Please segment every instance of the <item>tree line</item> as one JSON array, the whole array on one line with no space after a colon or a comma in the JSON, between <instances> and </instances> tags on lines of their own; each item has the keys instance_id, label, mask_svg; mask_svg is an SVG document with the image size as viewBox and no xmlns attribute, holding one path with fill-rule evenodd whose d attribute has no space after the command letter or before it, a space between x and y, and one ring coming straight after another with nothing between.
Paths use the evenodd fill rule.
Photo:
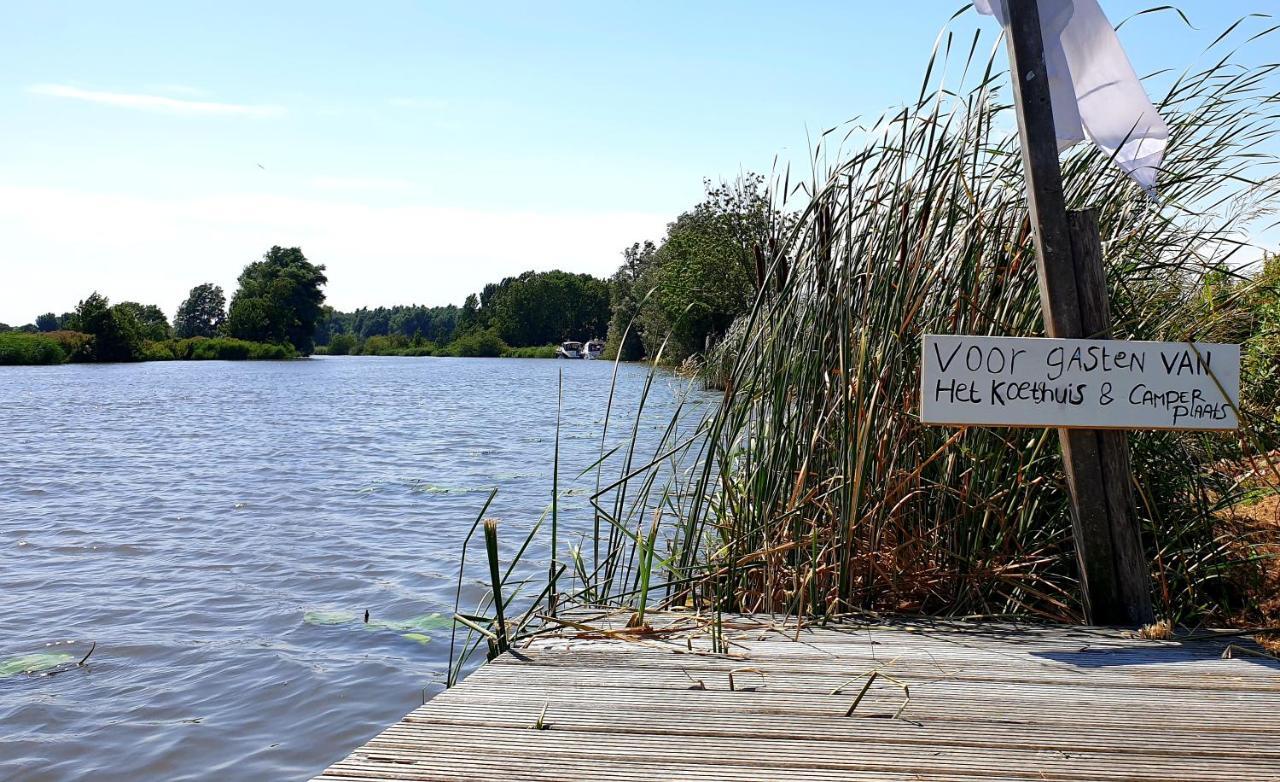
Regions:
<instances>
[{"instance_id":1,"label":"tree line","mask_svg":"<svg viewBox=\"0 0 1280 782\"><path fill-rule=\"evenodd\" d=\"M606 337L611 313L611 287L608 281L588 275L555 270L544 272L529 271L485 286L479 294L469 295L461 308L454 305L431 307L416 305L357 309L348 313L326 308L318 327L315 340L328 354L471 355L554 355L550 350L532 354L521 349L544 348L571 339L582 340Z\"/></svg>"},{"instance_id":2,"label":"tree line","mask_svg":"<svg viewBox=\"0 0 1280 782\"><path fill-rule=\"evenodd\" d=\"M481 355L496 355L553 345L568 340L606 339L606 355L631 361L659 356L675 364L700 353L723 337L730 325L750 308L759 294L782 281L764 279L780 235L795 219L774 207L764 177L750 173L732 184L705 183L705 198L670 223L663 238L636 242L622 251L622 264L608 280L560 271L530 271L489 284L458 307L407 306L324 313L314 341L328 352L407 355L460 354L457 345L484 343Z\"/></svg>"},{"instance_id":3,"label":"tree line","mask_svg":"<svg viewBox=\"0 0 1280 782\"><path fill-rule=\"evenodd\" d=\"M660 350L666 360L676 363L703 353L722 338L734 321L750 310L758 296L785 283L786 263L771 263L783 235L796 218L775 207L764 176L748 173L731 184L704 181L704 199L670 223L662 240L637 242L623 251L623 262L611 279L612 309L606 355L627 360L657 357Z\"/></svg>"},{"instance_id":4,"label":"tree line","mask_svg":"<svg viewBox=\"0 0 1280 782\"><path fill-rule=\"evenodd\" d=\"M765 279L778 239L794 219L774 207L764 178L750 173L731 184L705 183L705 198L668 224L664 237L636 242L623 250L621 264L609 280L561 271L530 271L486 285L458 306L404 305L339 311L325 304L325 266L310 263L300 248L275 246L243 269L229 304L222 288L212 283L197 284L180 304L171 323L158 305L126 301L113 305L97 291L82 300L73 312L44 314L17 330L59 335L75 360L110 361L192 357L197 345L190 340L230 340L278 347L286 355L308 355L313 352L418 355L553 355L546 347L568 340L606 339L606 355L627 360L661 357L675 363L704 352L776 281ZM65 335L70 332L88 335L81 343ZM254 351L238 344L236 352Z\"/></svg>"},{"instance_id":5,"label":"tree line","mask_svg":"<svg viewBox=\"0 0 1280 782\"><path fill-rule=\"evenodd\" d=\"M259 260L246 265L237 280L238 286L228 306L222 287L209 283L195 286L179 305L172 324L159 306L127 301L112 305L107 297L96 291L79 302L75 310L59 315L51 312L40 315L33 323L15 330L43 340L42 345L10 338L3 346L8 353L22 355L33 352L43 359L38 363L55 363L59 360L103 362L195 358L278 358L310 354L315 346L313 336L324 305L325 266L310 263L299 248L274 246ZM0 323L0 332L16 331Z\"/></svg>"}]
</instances>

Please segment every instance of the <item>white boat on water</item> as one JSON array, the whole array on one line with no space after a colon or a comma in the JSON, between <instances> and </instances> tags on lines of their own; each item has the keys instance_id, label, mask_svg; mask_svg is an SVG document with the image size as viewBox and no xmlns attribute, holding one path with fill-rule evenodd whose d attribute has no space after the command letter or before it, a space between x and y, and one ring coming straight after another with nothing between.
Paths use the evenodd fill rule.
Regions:
<instances>
[{"instance_id":1,"label":"white boat on water","mask_svg":"<svg viewBox=\"0 0 1280 782\"><path fill-rule=\"evenodd\" d=\"M579 359L583 357L583 347L582 343L575 341L564 341L556 350L556 357L566 359Z\"/></svg>"},{"instance_id":2,"label":"white boat on water","mask_svg":"<svg viewBox=\"0 0 1280 782\"><path fill-rule=\"evenodd\" d=\"M585 349L582 355L583 358L592 360L601 358L603 354L605 346L605 342L597 338L588 341L585 346Z\"/></svg>"}]
</instances>

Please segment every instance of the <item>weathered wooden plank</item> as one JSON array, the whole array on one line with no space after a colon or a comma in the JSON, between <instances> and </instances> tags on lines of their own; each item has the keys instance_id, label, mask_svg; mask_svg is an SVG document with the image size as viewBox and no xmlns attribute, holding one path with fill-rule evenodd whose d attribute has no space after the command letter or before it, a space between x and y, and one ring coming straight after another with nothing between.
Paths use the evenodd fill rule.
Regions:
<instances>
[{"instance_id":1,"label":"weathered wooden plank","mask_svg":"<svg viewBox=\"0 0 1280 782\"><path fill-rule=\"evenodd\" d=\"M1194 690L1153 687L1141 688L1118 688L1092 684L1043 684L1024 681L964 680L944 677L931 679L921 675L903 679L919 696L944 697L969 696L990 700L1035 698L1038 703L1053 704L1105 703L1145 705L1156 702L1175 708L1229 708L1243 714L1280 708L1280 692L1214 690L1198 692ZM506 666L484 671L481 681L491 685L503 683L515 686L575 686L582 681L593 687L617 687L641 689L686 690L699 681L708 689L729 691L728 670L711 670L677 662L672 666L598 667L586 665L576 667ZM737 676L737 685L772 694L824 694L870 671L865 667L833 667L828 673L793 673L764 669L764 680L744 672ZM900 672L887 667L883 673L901 679ZM747 660L743 667L760 668Z\"/></svg>"},{"instance_id":2,"label":"weathered wooden plank","mask_svg":"<svg viewBox=\"0 0 1280 782\"><path fill-rule=\"evenodd\" d=\"M770 657L804 658L829 657L888 657L892 655L908 655L921 658L937 657L966 661L999 663L1006 660L1017 665L1100 671L1139 669L1148 664L1167 668L1173 663L1182 668L1228 672L1235 668L1249 670L1259 666L1270 667L1280 673L1280 663L1259 658L1240 658L1224 659L1218 649L1200 645L1193 650L1177 645L1115 646L1068 644L1047 644L1029 649L1006 649L955 644L930 645L926 642L877 636L859 643L832 643L826 640L758 639L728 639L730 654L713 654L707 640L702 638L623 644L613 640L575 639L541 641L526 648L533 652L570 651L577 653L604 652L634 654L678 654L688 651L711 657L733 658L746 652L751 658ZM746 644L744 649L733 644Z\"/></svg>"},{"instance_id":3,"label":"weathered wooden plank","mask_svg":"<svg viewBox=\"0 0 1280 782\"><path fill-rule=\"evenodd\" d=\"M940 712L948 708L966 709L987 704L992 708L1005 708L1023 704L1046 721L1058 721L1062 709L1089 706L1104 706L1114 710L1143 709L1156 702L1169 708L1158 719L1165 722L1189 717L1209 724L1219 716L1225 716L1228 722L1247 724L1253 716L1274 713L1278 699L1246 692L1223 698L1169 698L1140 693L1132 697L1112 697L1105 688L1075 693L1072 689L1034 690L1029 687L1008 686L999 688L983 685L965 687L897 679L911 689L914 708L931 707ZM484 692L455 691L437 697L475 698L490 693L537 691L598 700L629 698L684 697L684 691L732 694L727 679L688 671L650 671L638 676L617 668L612 672L584 669L579 671L559 670L544 676L503 675L482 680ZM774 676L764 680L747 673L736 675L736 691L770 699L772 706L778 708L794 705L799 708L826 706L837 686L843 693L860 688L865 678L833 675L817 684L796 685ZM879 683L868 692L869 697L883 689L887 692L895 687L879 676ZM744 708L752 702L744 696L739 697ZM1194 713L1175 711L1194 708Z\"/></svg>"},{"instance_id":4,"label":"weathered wooden plank","mask_svg":"<svg viewBox=\"0 0 1280 782\"><path fill-rule=\"evenodd\" d=\"M429 758L443 746L465 746L476 756L523 758L548 763L563 758L619 764L666 758L701 766L744 765L757 768L763 779L774 769L799 769L888 772L906 770L981 775L994 769L1021 774L1036 773L1047 779L1144 780L1159 782L1180 776L1191 765L1189 759L1116 753L982 748L959 746L920 746L869 741L855 745L808 740L683 736L677 740L665 735L641 734L613 735L591 732L437 725L428 734L418 733L407 739L393 735L374 738L359 751L367 757ZM1201 758L1194 766L1196 780L1263 779L1280 775L1280 760L1257 758Z\"/></svg>"},{"instance_id":5,"label":"weathered wooden plank","mask_svg":"<svg viewBox=\"0 0 1280 782\"><path fill-rule=\"evenodd\" d=\"M1087 701L1046 703L1042 705L1012 698L987 699L979 695L939 698L913 691L911 700L900 714L913 723L965 723L984 721L1043 731L1066 731L1083 726L1102 726L1118 731L1137 720L1146 730L1182 730L1253 735L1258 742L1275 738L1274 709L1263 708L1211 710L1180 705L1160 708L1179 709L1179 713L1166 715L1149 704L1118 704ZM861 687L839 696L815 693L806 695L752 692L611 689L603 694L592 694L589 687L575 689L531 686L496 689L474 699L497 710L522 692L532 692L545 703L559 703L561 709L579 706L596 709L667 710L696 709L728 719L741 715L761 715L783 720L796 716L833 720L843 719ZM883 719L895 717L906 700L895 687L877 685L867 692L858 706L856 718ZM410 715L405 721L414 722L420 718Z\"/></svg>"},{"instance_id":6,"label":"weathered wooden plank","mask_svg":"<svg viewBox=\"0 0 1280 782\"><path fill-rule=\"evenodd\" d=\"M759 658L721 663L717 661L688 657L671 660L659 658L638 658L633 662L613 657L589 656L577 661L570 654L513 667L517 668L580 669L680 670L721 681L730 672L744 666L755 668L769 677L786 677L797 680L804 676L851 677L875 671L892 675L917 683L946 681L973 684L1022 684L1044 686L1105 688L1118 691L1135 690L1144 696L1176 695L1255 693L1280 697L1280 689L1273 683L1249 676L1223 677L1189 671L1182 678L1156 671L1090 674L1086 672L1062 671L1049 668L1025 670L1009 666L968 667L947 661L889 659L880 661L847 658L799 661Z\"/></svg>"},{"instance_id":7,"label":"weathered wooden plank","mask_svg":"<svg viewBox=\"0 0 1280 782\"><path fill-rule=\"evenodd\" d=\"M962 720L894 720L857 715L835 720L830 714L760 713L712 708L691 708L688 699L673 702L595 703L523 694L509 694L500 699L474 699L438 704L436 708L408 717L403 725L390 727L384 735L417 735L417 725L443 724L517 728L528 728L540 720L554 729L682 736L692 733L704 737L806 739L842 743L858 743L872 739L893 743L987 747L1072 752L1098 749L1135 756L1151 754L1176 758L1211 757L1257 757L1280 761L1280 746L1259 744L1257 733L1203 731L1197 726L1141 725L1126 732L1092 722L1062 725L1023 723L1014 731L1009 720L998 721L971 716Z\"/></svg>"},{"instance_id":8,"label":"weathered wooden plank","mask_svg":"<svg viewBox=\"0 0 1280 782\"><path fill-rule=\"evenodd\" d=\"M1086 668L1050 659L1016 660L994 655L960 655L943 651L928 653L892 647L842 650L839 654L800 645L794 653L783 653L775 648L761 650L762 644L753 644L750 656L743 658L681 653L679 647L667 652L642 646L623 649L606 645L576 646L572 644L565 647L547 646L524 650L520 659L513 658L497 663L515 666L656 668L708 671L727 671L746 665L781 673L837 674L845 670L851 675L873 669L936 680L1016 682L1130 688L1248 691L1280 694L1280 662L1271 676L1253 676L1259 664L1245 659L1168 662L1128 662L1153 659L1147 656L1099 657Z\"/></svg>"},{"instance_id":9,"label":"weathered wooden plank","mask_svg":"<svg viewBox=\"0 0 1280 782\"><path fill-rule=\"evenodd\" d=\"M662 643L557 636L541 638L481 669L388 729L317 778L328 782L375 782L379 780L543 780L770 779L812 782L901 780L1194 780L1280 779L1280 663L1219 659L1222 642L1172 644L1128 638L1107 630L996 627L959 623L912 623L881 629L845 625L779 634L773 622L733 616L725 624L737 658L688 652L687 646L703 643L696 630ZM848 679L874 669L909 686L911 698L897 720L905 693L883 678L868 691L852 715L846 713L863 682ZM691 625L687 616L652 616L654 626ZM596 616L595 625L623 626L623 616ZM735 671L735 689L729 690L728 672ZM759 668L764 678L740 668Z\"/></svg>"},{"instance_id":10,"label":"weathered wooden plank","mask_svg":"<svg viewBox=\"0 0 1280 782\"><path fill-rule=\"evenodd\" d=\"M386 780L493 780L497 782L564 782L568 780L603 780L607 782L653 782L657 780L707 780L711 782L730 780L757 780L762 778L760 769L741 765L723 765L711 767L675 761L634 761L627 764L603 764L590 761L560 762L550 766L532 760L520 765L470 756L463 751L445 749L412 763L377 762L354 757L335 765L315 779L321 782L382 782ZM972 782L974 776L967 774L895 771L891 772L839 771L808 769L770 769L766 778L780 782L900 782L905 779L932 782ZM1042 779L1037 776L998 773L980 777L990 782L1023 782Z\"/></svg>"},{"instance_id":11,"label":"weathered wooden plank","mask_svg":"<svg viewBox=\"0 0 1280 782\"><path fill-rule=\"evenodd\" d=\"M1132 631L1087 626L970 622L935 619L896 620L891 624L861 620L849 620L828 624L807 623L797 630L795 617L778 616L727 620L724 632L725 638L794 640L805 642L866 643L872 633L877 641L888 639L907 639L923 645L960 645L977 648L993 648L1005 650L1052 648L1078 640L1082 645L1123 647L1140 646L1179 646L1176 642L1150 641L1134 637ZM685 631L709 626L710 618L676 612L657 618L651 614L647 623L656 628L678 627ZM606 615L598 613L566 616L604 630L619 631L624 629L630 617L627 613L616 612ZM1205 643L1225 645L1229 640L1197 642L1197 649Z\"/></svg>"}]
</instances>

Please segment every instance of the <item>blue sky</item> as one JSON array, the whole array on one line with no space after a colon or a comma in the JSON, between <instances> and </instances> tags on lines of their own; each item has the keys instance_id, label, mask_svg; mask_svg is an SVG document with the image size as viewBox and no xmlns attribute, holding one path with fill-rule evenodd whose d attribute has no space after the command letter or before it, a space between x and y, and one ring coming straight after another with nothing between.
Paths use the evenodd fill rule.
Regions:
<instances>
[{"instance_id":1,"label":"blue sky","mask_svg":"<svg viewBox=\"0 0 1280 782\"><path fill-rule=\"evenodd\" d=\"M398 303L455 304L485 283L530 268L612 273L624 245L661 235L665 222L700 198L702 178L731 178L744 170L768 171L776 157L805 169L807 138L856 115L874 115L913 98L934 39L960 2L877 2L217 3L42 2L8 4L0 44L0 320L20 325L46 310L65 311L95 288L114 299L159 303L170 315L191 285L212 280L232 291L239 270L273 244L300 245L313 261L328 265L330 303L342 309ZM1187 64L1231 21L1269 2L1184 2L1195 31L1169 12L1144 16L1120 32L1138 73ZM995 23L970 12L953 25L962 40L981 24L986 48L994 43ZM1102 0L1113 22L1158 3Z\"/></svg>"}]
</instances>

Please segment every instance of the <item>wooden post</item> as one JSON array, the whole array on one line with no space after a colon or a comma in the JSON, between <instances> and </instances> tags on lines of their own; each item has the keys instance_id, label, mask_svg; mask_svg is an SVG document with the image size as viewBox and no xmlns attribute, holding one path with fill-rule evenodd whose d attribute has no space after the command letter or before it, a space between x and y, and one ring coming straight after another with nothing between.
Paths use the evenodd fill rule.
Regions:
<instances>
[{"instance_id":1,"label":"wooden post","mask_svg":"<svg viewBox=\"0 0 1280 782\"><path fill-rule=\"evenodd\" d=\"M1149 575L1134 503L1127 434L1119 430L1091 430L1097 438L1102 470L1102 492L1105 498L1118 601L1115 611L1094 617L1098 623L1135 625L1148 624L1154 620ZM1073 271L1075 275L1082 331L1081 336L1096 339L1110 339L1109 298L1096 210L1068 212L1068 231L1071 242Z\"/></svg>"},{"instance_id":2,"label":"wooden post","mask_svg":"<svg viewBox=\"0 0 1280 782\"><path fill-rule=\"evenodd\" d=\"M1079 338L1108 331L1105 281L1101 276L1101 252L1095 223L1091 236L1076 240L1082 258L1098 264L1098 273L1077 274L1072 237L1065 203L1037 3L1033 0L1006 0L1010 73L1016 103L1031 220L1037 254L1040 298L1047 336L1061 338ZM1151 606L1145 564L1139 540L1136 561L1133 557L1134 521L1127 504L1129 477L1126 445L1123 466L1119 462L1115 439L1108 436L1105 445L1096 430L1059 429L1066 478L1073 508L1073 526L1086 621L1092 624L1138 624L1151 621ZM1083 312L1088 311L1093 328L1086 331ZM1081 283L1089 286L1089 294L1081 297ZM1108 491L1119 483L1124 490ZM1104 458L1117 459L1106 465Z\"/></svg>"}]
</instances>

